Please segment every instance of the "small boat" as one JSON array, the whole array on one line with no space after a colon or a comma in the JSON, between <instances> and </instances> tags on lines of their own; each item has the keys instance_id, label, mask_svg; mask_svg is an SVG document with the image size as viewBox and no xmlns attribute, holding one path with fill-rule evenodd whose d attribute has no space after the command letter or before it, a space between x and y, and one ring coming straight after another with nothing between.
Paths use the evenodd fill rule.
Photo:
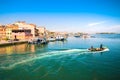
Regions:
<instances>
[{"instance_id":1,"label":"small boat","mask_svg":"<svg viewBox=\"0 0 120 80\"><path fill-rule=\"evenodd\" d=\"M74 37L78 38L82 37L79 35L74 35Z\"/></svg>"},{"instance_id":2,"label":"small boat","mask_svg":"<svg viewBox=\"0 0 120 80\"><path fill-rule=\"evenodd\" d=\"M56 39L56 41L61 41L65 40L65 38L61 36L57 36Z\"/></svg>"},{"instance_id":3,"label":"small boat","mask_svg":"<svg viewBox=\"0 0 120 80\"><path fill-rule=\"evenodd\" d=\"M105 47L101 48L89 48L88 50L92 52L100 52L109 51L109 48Z\"/></svg>"},{"instance_id":4,"label":"small boat","mask_svg":"<svg viewBox=\"0 0 120 80\"><path fill-rule=\"evenodd\" d=\"M31 39L27 42L30 44L46 44L47 42L45 38L37 38L35 39Z\"/></svg>"},{"instance_id":5,"label":"small boat","mask_svg":"<svg viewBox=\"0 0 120 80\"><path fill-rule=\"evenodd\" d=\"M57 40L53 37L52 37L48 38L49 43L50 42L53 42Z\"/></svg>"}]
</instances>

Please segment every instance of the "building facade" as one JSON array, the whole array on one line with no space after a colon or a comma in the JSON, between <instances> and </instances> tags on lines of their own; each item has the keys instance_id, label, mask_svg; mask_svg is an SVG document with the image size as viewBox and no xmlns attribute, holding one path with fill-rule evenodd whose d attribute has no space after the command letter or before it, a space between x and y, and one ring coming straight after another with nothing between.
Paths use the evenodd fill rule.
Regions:
<instances>
[{"instance_id":1,"label":"building facade","mask_svg":"<svg viewBox=\"0 0 120 80\"><path fill-rule=\"evenodd\" d=\"M47 31L45 27L36 27L36 25L34 24L27 24L27 23L23 21L19 21L13 24L1 25L0 26L0 40L15 40L16 39L21 40L32 39L37 37L44 38L48 38L49 31Z\"/></svg>"},{"instance_id":2,"label":"building facade","mask_svg":"<svg viewBox=\"0 0 120 80\"><path fill-rule=\"evenodd\" d=\"M47 31L45 27L37 27L38 31L39 37L43 37L41 38L46 37L47 37Z\"/></svg>"},{"instance_id":3,"label":"building facade","mask_svg":"<svg viewBox=\"0 0 120 80\"><path fill-rule=\"evenodd\" d=\"M26 29L22 30L18 29L19 30L12 30L12 39L17 40L27 40L31 38L32 38L33 34L32 36L31 31L30 29Z\"/></svg>"},{"instance_id":4,"label":"building facade","mask_svg":"<svg viewBox=\"0 0 120 80\"><path fill-rule=\"evenodd\" d=\"M6 38L6 29L5 25L0 25L0 41L3 40L7 39Z\"/></svg>"},{"instance_id":5,"label":"building facade","mask_svg":"<svg viewBox=\"0 0 120 80\"><path fill-rule=\"evenodd\" d=\"M6 25L6 28L5 32L6 30L6 35L7 39L13 39L12 36L12 30L17 30L18 28L18 26L14 24L8 24L10 25Z\"/></svg>"},{"instance_id":6,"label":"building facade","mask_svg":"<svg viewBox=\"0 0 120 80\"><path fill-rule=\"evenodd\" d=\"M36 34L36 25L32 24L28 24L23 21L19 21L14 24L18 25L19 29L24 30L24 29L28 29L31 30L32 37L34 38Z\"/></svg>"}]
</instances>

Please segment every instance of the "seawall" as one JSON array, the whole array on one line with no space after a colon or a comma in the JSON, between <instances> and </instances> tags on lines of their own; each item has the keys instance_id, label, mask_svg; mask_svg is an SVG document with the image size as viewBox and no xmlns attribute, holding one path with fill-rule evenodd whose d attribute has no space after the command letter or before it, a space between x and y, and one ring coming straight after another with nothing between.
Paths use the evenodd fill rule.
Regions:
<instances>
[{"instance_id":1,"label":"seawall","mask_svg":"<svg viewBox=\"0 0 120 80\"><path fill-rule=\"evenodd\" d=\"M27 43L29 41L13 41L11 42L3 42L1 43L0 41L0 47L7 46L20 44Z\"/></svg>"}]
</instances>

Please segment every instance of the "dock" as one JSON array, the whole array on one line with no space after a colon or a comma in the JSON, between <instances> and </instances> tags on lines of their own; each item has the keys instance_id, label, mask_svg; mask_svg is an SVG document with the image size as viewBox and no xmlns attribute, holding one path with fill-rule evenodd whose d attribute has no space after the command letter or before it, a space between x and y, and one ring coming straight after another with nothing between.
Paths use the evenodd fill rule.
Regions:
<instances>
[{"instance_id":1,"label":"dock","mask_svg":"<svg viewBox=\"0 0 120 80\"><path fill-rule=\"evenodd\" d=\"M5 46L15 45L20 44L27 43L29 41L13 41L9 42L0 42L0 47Z\"/></svg>"}]
</instances>

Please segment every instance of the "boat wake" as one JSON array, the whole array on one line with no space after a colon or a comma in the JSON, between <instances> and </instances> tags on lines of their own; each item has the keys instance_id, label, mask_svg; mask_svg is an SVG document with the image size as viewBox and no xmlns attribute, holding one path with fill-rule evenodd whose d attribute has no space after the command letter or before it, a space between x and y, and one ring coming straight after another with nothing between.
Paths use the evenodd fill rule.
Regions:
<instances>
[{"instance_id":1,"label":"boat wake","mask_svg":"<svg viewBox=\"0 0 120 80\"><path fill-rule=\"evenodd\" d=\"M9 64L8 66L2 65L0 65L1 67L0 68L3 69L11 69L17 66L18 65L24 64L32 61L41 59L50 57L63 55L68 54L72 54L72 53L76 54L80 54L78 55L86 53L92 53L87 49L69 49L67 50L63 50L53 51L42 53L33 57L33 56L26 59L18 62L14 62L13 64ZM104 51L109 51L107 50L106 50Z\"/></svg>"}]
</instances>

